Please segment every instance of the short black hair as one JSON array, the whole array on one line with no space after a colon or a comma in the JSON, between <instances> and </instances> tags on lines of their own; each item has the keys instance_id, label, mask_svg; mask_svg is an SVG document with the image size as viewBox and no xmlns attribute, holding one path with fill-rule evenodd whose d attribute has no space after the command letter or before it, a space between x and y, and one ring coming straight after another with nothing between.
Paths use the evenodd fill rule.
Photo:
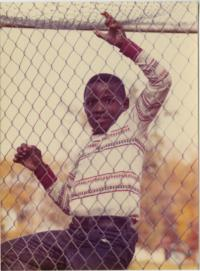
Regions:
<instances>
[{"instance_id":1,"label":"short black hair","mask_svg":"<svg viewBox=\"0 0 200 271\"><path fill-rule=\"evenodd\" d=\"M116 76L112 74L106 73L99 73L90 78L86 85L84 93L84 99L86 95L86 92L88 85L95 83L103 83L101 82L107 83L111 83L117 85L118 90L119 89L118 93L121 98L124 99L126 98L126 94L124 85L122 80Z\"/></svg>"}]
</instances>

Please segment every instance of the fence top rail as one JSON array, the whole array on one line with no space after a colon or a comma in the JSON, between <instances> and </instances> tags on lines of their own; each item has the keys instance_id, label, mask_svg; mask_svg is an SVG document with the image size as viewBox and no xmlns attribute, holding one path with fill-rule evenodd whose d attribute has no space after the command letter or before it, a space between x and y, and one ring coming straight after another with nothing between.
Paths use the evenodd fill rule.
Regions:
<instances>
[{"instance_id":1,"label":"fence top rail","mask_svg":"<svg viewBox=\"0 0 200 271\"><path fill-rule=\"evenodd\" d=\"M83 22L85 23L79 23L73 22L73 23L66 21L52 21L46 20L31 19L16 17L8 17L3 14L0 18L0 27L21 28L45 29L68 30L93 30L97 28L101 30L106 30L104 24L94 24ZM197 23L188 24L183 22L181 23L172 24L158 23L150 25L149 23L136 23L133 21L130 20L126 21L122 21L125 31L134 32L151 32L174 33L198 33L198 27Z\"/></svg>"}]
</instances>

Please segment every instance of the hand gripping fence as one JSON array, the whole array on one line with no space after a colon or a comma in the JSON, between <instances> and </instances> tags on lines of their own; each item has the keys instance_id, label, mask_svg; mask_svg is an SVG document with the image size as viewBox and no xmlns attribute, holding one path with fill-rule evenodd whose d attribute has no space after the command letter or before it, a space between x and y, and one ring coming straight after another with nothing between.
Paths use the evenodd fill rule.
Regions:
<instances>
[{"instance_id":1,"label":"hand gripping fence","mask_svg":"<svg viewBox=\"0 0 200 271\"><path fill-rule=\"evenodd\" d=\"M10 257L5 263L4 270L35 270L100 269L125 269L124 261L128 262L128 269L198 269L198 201L197 104L197 90L198 30L197 26L198 2L108 2L2 3L0 20L1 30L1 148L1 239ZM105 73L114 74L122 80L129 98L133 96L129 106L136 103L137 98L148 83L146 78L139 67L116 48L96 36L93 30L107 31L102 14L106 10L122 24L128 38L136 43L168 71L172 79L172 84L168 95L155 118L148 128L148 140L143 147L141 138L121 139L121 134L126 132L127 125L120 130L115 128L110 135L117 138L116 142L105 145L107 138L97 136L96 141L91 138L91 132L84 109L85 103L89 106L94 102L109 104L113 98L93 96L93 101L84 101L84 90L89 79L96 74ZM47 182L47 174L55 183L60 182L61 190L51 191L51 185L46 192L40 181L42 172L34 173L17 163L12 162L17 149L23 143L36 146L42 152L42 158L45 162L43 182ZM74 172L71 168L80 168L80 163L90 154L85 152L88 139L92 149L95 145L96 153L101 151L106 157L91 159L89 164L82 171L82 178L77 179L79 172ZM127 147L122 144L132 144L144 152L144 162L140 178L136 181L138 157L134 151L127 157ZM106 220L110 215L108 208L111 204L114 209L113 213L116 232L123 233L110 244L109 238L114 238L105 226L112 222ZM129 200L130 192L124 191L127 187L134 190L138 200ZM132 227L123 224L116 217L130 218ZM112 175L100 174L105 167L112 168ZM92 197L88 198L83 185L88 184ZM131 165L136 165L135 174L124 169ZM105 221L96 219L84 220L86 216L92 217L96 214L98 218L104 217ZM74 202L69 208L69 198L64 195L67 190ZM89 170L93 170L96 177L86 179ZM51 197L53 193L58 193L57 206ZM110 192L108 196L101 197L105 188L102 182ZM116 149L114 156L109 155L114 145ZM108 118L115 121L114 115L108 112ZM25 265L19 262L20 256L25 260ZM74 221L74 214L83 218ZM132 239L136 244L135 248L129 244ZM48 172L47 163L54 173ZM140 209L139 217L133 212ZM117 195L113 188L122 192ZM75 158L79 153L79 161ZM97 213L93 214L94 206ZM100 253L95 253L100 247ZM108 256L103 255L105 250ZM2 249L2 262L4 256ZM135 184L128 180L134 180ZM138 242L136 236L138 232Z\"/></svg>"}]
</instances>

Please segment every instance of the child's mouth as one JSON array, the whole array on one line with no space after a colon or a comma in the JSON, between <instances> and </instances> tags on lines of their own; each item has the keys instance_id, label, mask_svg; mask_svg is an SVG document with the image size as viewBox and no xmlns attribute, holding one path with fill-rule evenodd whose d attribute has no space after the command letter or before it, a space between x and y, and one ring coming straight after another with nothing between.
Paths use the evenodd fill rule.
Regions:
<instances>
[{"instance_id":1,"label":"child's mouth","mask_svg":"<svg viewBox=\"0 0 200 271\"><path fill-rule=\"evenodd\" d=\"M101 118L96 118L96 122L99 122L97 123L102 124L108 121L108 119L103 117L99 117Z\"/></svg>"}]
</instances>

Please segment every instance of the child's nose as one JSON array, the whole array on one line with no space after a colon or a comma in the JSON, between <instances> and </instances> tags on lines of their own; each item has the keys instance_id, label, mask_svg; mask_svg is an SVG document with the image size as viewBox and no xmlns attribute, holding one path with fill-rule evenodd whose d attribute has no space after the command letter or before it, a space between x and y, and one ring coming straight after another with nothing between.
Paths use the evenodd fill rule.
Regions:
<instances>
[{"instance_id":1,"label":"child's nose","mask_svg":"<svg viewBox=\"0 0 200 271\"><path fill-rule=\"evenodd\" d=\"M94 111L97 112L104 112L104 104L103 106L102 102L98 101L95 106Z\"/></svg>"}]
</instances>

